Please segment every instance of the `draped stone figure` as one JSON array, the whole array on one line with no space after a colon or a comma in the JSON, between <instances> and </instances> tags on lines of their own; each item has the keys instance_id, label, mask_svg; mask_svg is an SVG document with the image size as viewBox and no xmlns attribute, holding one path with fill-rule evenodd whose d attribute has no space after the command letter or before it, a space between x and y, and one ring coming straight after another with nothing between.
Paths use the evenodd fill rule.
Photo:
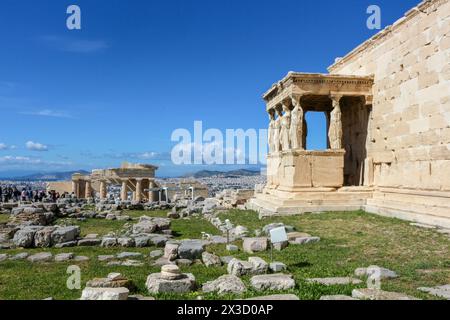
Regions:
<instances>
[{"instance_id":1,"label":"draped stone figure","mask_svg":"<svg viewBox=\"0 0 450 320\"><path fill-rule=\"evenodd\" d=\"M342 128L342 118L340 106L339 99L333 98L333 109L330 114L330 122L329 135L330 145L331 149L342 149L342 137L343 133Z\"/></svg>"},{"instance_id":2,"label":"draped stone figure","mask_svg":"<svg viewBox=\"0 0 450 320\"><path fill-rule=\"evenodd\" d=\"M294 107L291 113L291 122L289 135L291 140L291 149L304 149L303 141L302 136L303 138L303 131L304 113L302 108L298 100L292 98L292 103Z\"/></svg>"},{"instance_id":3,"label":"draped stone figure","mask_svg":"<svg viewBox=\"0 0 450 320\"><path fill-rule=\"evenodd\" d=\"M274 134L275 132L275 114L274 110L269 110L269 117L270 121L268 131L268 138L269 150L269 154L273 153L275 150Z\"/></svg>"},{"instance_id":4,"label":"draped stone figure","mask_svg":"<svg viewBox=\"0 0 450 320\"><path fill-rule=\"evenodd\" d=\"M281 123L281 119L282 115L280 110L277 110L277 114L278 116L273 125L273 136L274 152L278 152L281 151L280 138Z\"/></svg>"},{"instance_id":5,"label":"draped stone figure","mask_svg":"<svg viewBox=\"0 0 450 320\"><path fill-rule=\"evenodd\" d=\"M290 132L291 116L291 112L289 108L284 104L283 103L283 108L284 114L281 118L281 139L282 151L286 151L290 150L290 138L289 134Z\"/></svg>"}]
</instances>

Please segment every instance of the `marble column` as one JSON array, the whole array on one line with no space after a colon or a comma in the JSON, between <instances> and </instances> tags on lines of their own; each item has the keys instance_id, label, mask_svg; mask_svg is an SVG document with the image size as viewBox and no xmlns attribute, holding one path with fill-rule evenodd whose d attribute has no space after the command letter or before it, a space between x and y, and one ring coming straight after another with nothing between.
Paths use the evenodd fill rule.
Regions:
<instances>
[{"instance_id":1,"label":"marble column","mask_svg":"<svg viewBox=\"0 0 450 320\"><path fill-rule=\"evenodd\" d=\"M155 193L152 189L156 187L156 185L154 181L150 180L149 183L149 195L148 193L149 202L153 202L156 201L155 197Z\"/></svg>"},{"instance_id":2,"label":"marble column","mask_svg":"<svg viewBox=\"0 0 450 320\"><path fill-rule=\"evenodd\" d=\"M76 195L78 187L78 181L73 180L72 183L72 192Z\"/></svg>"},{"instance_id":3,"label":"marble column","mask_svg":"<svg viewBox=\"0 0 450 320\"><path fill-rule=\"evenodd\" d=\"M135 201L140 202L142 201L142 179L136 179L136 192Z\"/></svg>"},{"instance_id":4,"label":"marble column","mask_svg":"<svg viewBox=\"0 0 450 320\"><path fill-rule=\"evenodd\" d=\"M124 201L128 200L127 191L128 191L127 188L128 180L122 180L121 193L121 200Z\"/></svg>"},{"instance_id":5,"label":"marble column","mask_svg":"<svg viewBox=\"0 0 450 320\"><path fill-rule=\"evenodd\" d=\"M88 179L85 183L85 198L87 199L92 197L92 188L91 181L88 181Z\"/></svg>"},{"instance_id":6,"label":"marble column","mask_svg":"<svg viewBox=\"0 0 450 320\"><path fill-rule=\"evenodd\" d=\"M100 199L106 199L107 197L107 191L106 182L102 180L101 182L100 180Z\"/></svg>"}]
</instances>

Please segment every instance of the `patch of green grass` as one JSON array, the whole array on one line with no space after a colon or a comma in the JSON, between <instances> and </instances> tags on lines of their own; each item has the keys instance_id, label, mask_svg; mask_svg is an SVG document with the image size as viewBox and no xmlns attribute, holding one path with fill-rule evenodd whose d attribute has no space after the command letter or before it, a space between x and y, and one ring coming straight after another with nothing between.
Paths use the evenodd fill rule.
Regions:
<instances>
[{"instance_id":1,"label":"patch of green grass","mask_svg":"<svg viewBox=\"0 0 450 320\"><path fill-rule=\"evenodd\" d=\"M173 231L173 235L178 239L197 239L201 238L203 232L213 235L220 235L220 231L207 221L201 218L197 217L190 217L186 219L181 219L173 220L171 224L171 228Z\"/></svg>"},{"instance_id":2,"label":"patch of green grass","mask_svg":"<svg viewBox=\"0 0 450 320\"><path fill-rule=\"evenodd\" d=\"M321 237L321 242L305 245L292 245L280 252L274 250L273 259L284 263L288 266L287 272L293 275L296 281L296 288L284 293L294 293L302 299L319 299L321 295L338 294L351 294L352 289L367 285L325 286L307 283L305 278L320 277L351 276L356 268L376 264L396 271L400 277L396 279L382 281L382 290L401 292L424 299L435 299L435 297L417 291L417 287L442 285L450 283L450 238L433 231L410 226L408 222L373 215L362 212L309 214L287 217L275 217L259 220L256 212L232 210L220 215L221 219L229 218L235 225L244 225L251 231L261 228L268 223L279 222L294 226L297 230ZM57 299L78 299L82 290L68 290L65 285L68 277L66 270L71 263L55 263L33 264L26 261L6 261L0 263L0 299L41 299L51 296ZM0 250L0 253L12 254L25 251L31 253L50 251L54 253L70 252L91 257L90 261L77 264L81 267L83 288L87 281L95 277L104 277L110 272L120 272L133 281L137 287L135 293L146 295L145 281L148 274L159 271L159 268L151 266L149 259L145 258L146 265L139 267L107 267L106 263L97 261L97 255L114 254L124 251L135 251L147 254L157 248L121 248L75 247L76 248L53 249ZM202 231L212 234L219 234L218 230L204 219L191 217L172 221L172 229L176 238L200 238ZM215 279L226 272L226 266L207 268L199 263L188 267L182 267L182 271L193 273L200 287L205 282ZM125 222L91 219L85 222L73 221L80 225L83 233L106 233L116 228L121 228ZM194 299L200 294L206 299L218 299L216 294L203 294L198 291L193 293L182 295L167 294L154 296L159 299ZM167 212L130 211L125 213L135 218L144 215L165 217ZM232 255L245 260L250 256L259 256L269 262L271 251L250 255L240 251ZM225 244L208 246L207 251L223 256L231 254L225 250ZM250 288L241 298L270 294L274 292L255 292ZM229 299L237 298L231 294L220 298ZM243 281L249 286L249 277L244 277ZM235 243L241 246L241 240Z\"/></svg>"},{"instance_id":3,"label":"patch of green grass","mask_svg":"<svg viewBox=\"0 0 450 320\"><path fill-rule=\"evenodd\" d=\"M138 210L134 211L126 211L122 214L127 215L133 218L138 218L141 216L161 217L167 217L168 210L157 210L151 211Z\"/></svg>"},{"instance_id":4,"label":"patch of green grass","mask_svg":"<svg viewBox=\"0 0 450 320\"><path fill-rule=\"evenodd\" d=\"M0 223L5 223L9 221L9 216L11 215L7 214L0 214Z\"/></svg>"}]
</instances>

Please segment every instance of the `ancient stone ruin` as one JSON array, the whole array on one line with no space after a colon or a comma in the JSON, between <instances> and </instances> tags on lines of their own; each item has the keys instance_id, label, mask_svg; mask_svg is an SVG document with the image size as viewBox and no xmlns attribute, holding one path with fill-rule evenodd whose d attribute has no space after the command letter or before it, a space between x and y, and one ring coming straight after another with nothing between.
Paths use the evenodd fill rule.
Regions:
<instances>
[{"instance_id":1,"label":"ancient stone ruin","mask_svg":"<svg viewBox=\"0 0 450 320\"><path fill-rule=\"evenodd\" d=\"M267 161L267 185L254 196L249 207L260 211L264 215L330 211L350 211L362 209L369 212L450 228L450 117L450 67L447 63L450 47L448 23L441 23L448 13L448 1L423 1L399 20L359 46L329 67L329 74L312 74L292 72L272 86L264 95L269 121L269 153ZM312 111L325 113L327 136L327 149L322 151L306 150L308 130L304 115Z\"/></svg>"}]
</instances>

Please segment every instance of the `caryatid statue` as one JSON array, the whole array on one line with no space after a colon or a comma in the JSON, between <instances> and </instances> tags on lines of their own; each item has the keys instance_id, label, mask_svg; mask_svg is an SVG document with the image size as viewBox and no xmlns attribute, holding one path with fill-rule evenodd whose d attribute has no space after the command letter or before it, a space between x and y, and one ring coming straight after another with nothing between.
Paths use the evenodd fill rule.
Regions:
<instances>
[{"instance_id":1,"label":"caryatid statue","mask_svg":"<svg viewBox=\"0 0 450 320\"><path fill-rule=\"evenodd\" d=\"M289 135L291 140L291 149L304 149L303 142L303 134L304 112L300 104L300 98L291 97L293 108L291 112L291 122Z\"/></svg>"},{"instance_id":2,"label":"caryatid statue","mask_svg":"<svg viewBox=\"0 0 450 320\"><path fill-rule=\"evenodd\" d=\"M270 111L269 109L269 117L270 121L268 131L268 138L269 150L269 154L274 152L275 150L274 136L275 130L275 112L272 108Z\"/></svg>"},{"instance_id":3,"label":"caryatid statue","mask_svg":"<svg viewBox=\"0 0 450 320\"><path fill-rule=\"evenodd\" d=\"M290 138L289 133L290 135L291 116L291 112L288 106L284 103L283 102L282 107L284 114L281 118L281 141L282 149L283 151L287 151L291 149L290 142Z\"/></svg>"},{"instance_id":4,"label":"caryatid statue","mask_svg":"<svg viewBox=\"0 0 450 320\"><path fill-rule=\"evenodd\" d=\"M278 152L281 151L280 135L281 127L281 119L282 115L281 110L277 109L276 108L276 112L278 116L276 120L274 121L273 126L273 143L274 149L273 147L274 152Z\"/></svg>"},{"instance_id":5,"label":"caryatid statue","mask_svg":"<svg viewBox=\"0 0 450 320\"><path fill-rule=\"evenodd\" d=\"M330 145L331 149L342 149L342 138L343 134L342 125L342 116L340 106L340 97L332 97L332 101L333 109L330 114L330 120L329 135Z\"/></svg>"}]
</instances>

